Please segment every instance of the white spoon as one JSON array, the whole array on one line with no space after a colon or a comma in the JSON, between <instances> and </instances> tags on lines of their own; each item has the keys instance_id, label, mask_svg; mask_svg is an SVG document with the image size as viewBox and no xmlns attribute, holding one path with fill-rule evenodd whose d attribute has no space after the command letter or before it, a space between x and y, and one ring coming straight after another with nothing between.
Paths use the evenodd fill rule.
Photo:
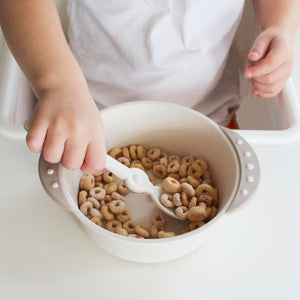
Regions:
<instances>
[{"instance_id":1,"label":"white spoon","mask_svg":"<svg viewBox=\"0 0 300 300\"><path fill-rule=\"evenodd\" d=\"M160 197L163 192L162 186L154 186L150 181L146 173L140 169L136 168L129 168L115 159L108 155L106 155L106 161L105 168L114 174L119 178L125 181L127 187L132 191L136 193L145 193L149 194L154 203L157 205L160 210L172 217L181 220L172 210L167 208L160 203ZM30 127L30 119L24 122L24 128L28 131Z\"/></svg>"}]
</instances>

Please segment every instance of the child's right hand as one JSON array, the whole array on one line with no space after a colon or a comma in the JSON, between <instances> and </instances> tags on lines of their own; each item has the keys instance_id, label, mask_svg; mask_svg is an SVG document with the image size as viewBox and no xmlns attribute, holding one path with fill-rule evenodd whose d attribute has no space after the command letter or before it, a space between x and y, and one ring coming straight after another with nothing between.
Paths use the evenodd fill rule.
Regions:
<instances>
[{"instance_id":1,"label":"child's right hand","mask_svg":"<svg viewBox=\"0 0 300 300\"><path fill-rule=\"evenodd\" d=\"M104 168L106 152L102 120L98 109L87 88L80 88L72 86L72 87L57 88L46 91L39 95L40 100L36 106L33 115L30 128L26 138L27 144L30 150L37 153L42 151L45 159L51 163L57 163L61 161L66 168L73 170L80 169L87 174L95 174Z\"/></svg>"}]
</instances>

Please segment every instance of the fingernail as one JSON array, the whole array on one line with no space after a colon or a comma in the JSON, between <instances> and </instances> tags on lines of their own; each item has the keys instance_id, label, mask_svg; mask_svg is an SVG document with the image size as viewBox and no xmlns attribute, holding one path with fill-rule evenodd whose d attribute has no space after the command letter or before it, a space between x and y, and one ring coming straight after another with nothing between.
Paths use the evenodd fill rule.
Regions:
<instances>
[{"instance_id":1,"label":"fingernail","mask_svg":"<svg viewBox=\"0 0 300 300\"><path fill-rule=\"evenodd\" d=\"M252 76L252 74L251 73L247 73L244 75L248 78L251 78Z\"/></svg>"},{"instance_id":2,"label":"fingernail","mask_svg":"<svg viewBox=\"0 0 300 300\"><path fill-rule=\"evenodd\" d=\"M257 96L259 95L259 92L258 91L254 91L253 94Z\"/></svg>"},{"instance_id":3,"label":"fingernail","mask_svg":"<svg viewBox=\"0 0 300 300\"><path fill-rule=\"evenodd\" d=\"M258 57L259 55L259 53L257 52L248 52L250 53L247 55L252 56Z\"/></svg>"}]
</instances>

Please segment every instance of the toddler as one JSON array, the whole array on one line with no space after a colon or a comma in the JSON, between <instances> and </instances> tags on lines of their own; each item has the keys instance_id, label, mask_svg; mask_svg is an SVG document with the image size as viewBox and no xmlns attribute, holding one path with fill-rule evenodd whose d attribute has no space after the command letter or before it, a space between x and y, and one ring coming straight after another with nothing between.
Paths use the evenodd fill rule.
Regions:
<instances>
[{"instance_id":1,"label":"toddler","mask_svg":"<svg viewBox=\"0 0 300 300\"><path fill-rule=\"evenodd\" d=\"M71 169L80 169L85 173L96 173L103 169L106 153L102 121L98 109L114 104L134 100L157 100L178 103L200 111L222 125L228 125L239 104L238 77L225 66L234 60L229 50L239 22L244 4L243 0L89 0L69 0L68 5L70 46L66 41L53 0L0 0L0 23L8 44L18 63L27 77L39 101L34 110L30 129L27 136L27 144L32 152L42 152L46 160L52 163L62 162L65 167ZM292 45L298 26L300 11L300 0L254 0L255 7L260 24L261 30L248 55L249 64L244 75L252 82L254 94L266 99L272 98L281 92L292 70ZM217 97L215 91L220 89L221 82L225 82Z\"/></svg>"}]
</instances>

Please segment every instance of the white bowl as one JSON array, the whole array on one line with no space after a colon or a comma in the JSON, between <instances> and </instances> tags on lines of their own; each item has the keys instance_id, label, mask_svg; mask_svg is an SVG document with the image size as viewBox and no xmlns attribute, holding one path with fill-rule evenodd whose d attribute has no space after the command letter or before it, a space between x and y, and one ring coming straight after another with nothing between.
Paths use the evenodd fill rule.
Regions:
<instances>
[{"instance_id":1,"label":"white bowl","mask_svg":"<svg viewBox=\"0 0 300 300\"><path fill-rule=\"evenodd\" d=\"M219 191L219 208L217 216L200 228L190 232L170 238L160 239L136 239L118 235L96 225L84 216L79 209L77 200L79 183L82 172L68 170L60 164L53 165L46 162L41 154L39 166L39 172L42 184L52 198L62 204L78 218L84 230L101 248L114 255L127 260L145 263L167 261L183 256L202 244L213 228L226 212L236 210L241 207L247 202L254 191L259 180L259 166L257 158L253 150L245 140L233 131L219 126L214 122L194 110L170 103L153 101L136 101L109 107L100 112L103 119L107 149L119 146L126 146L132 144L142 144L147 148L158 147L170 154L176 154L181 156L192 155L205 159L208 163L209 171L216 187ZM149 225L150 215L158 208L144 195L131 195L125 200L137 221L145 226ZM168 218L167 222L172 229L182 226L181 221Z\"/></svg>"}]
</instances>

